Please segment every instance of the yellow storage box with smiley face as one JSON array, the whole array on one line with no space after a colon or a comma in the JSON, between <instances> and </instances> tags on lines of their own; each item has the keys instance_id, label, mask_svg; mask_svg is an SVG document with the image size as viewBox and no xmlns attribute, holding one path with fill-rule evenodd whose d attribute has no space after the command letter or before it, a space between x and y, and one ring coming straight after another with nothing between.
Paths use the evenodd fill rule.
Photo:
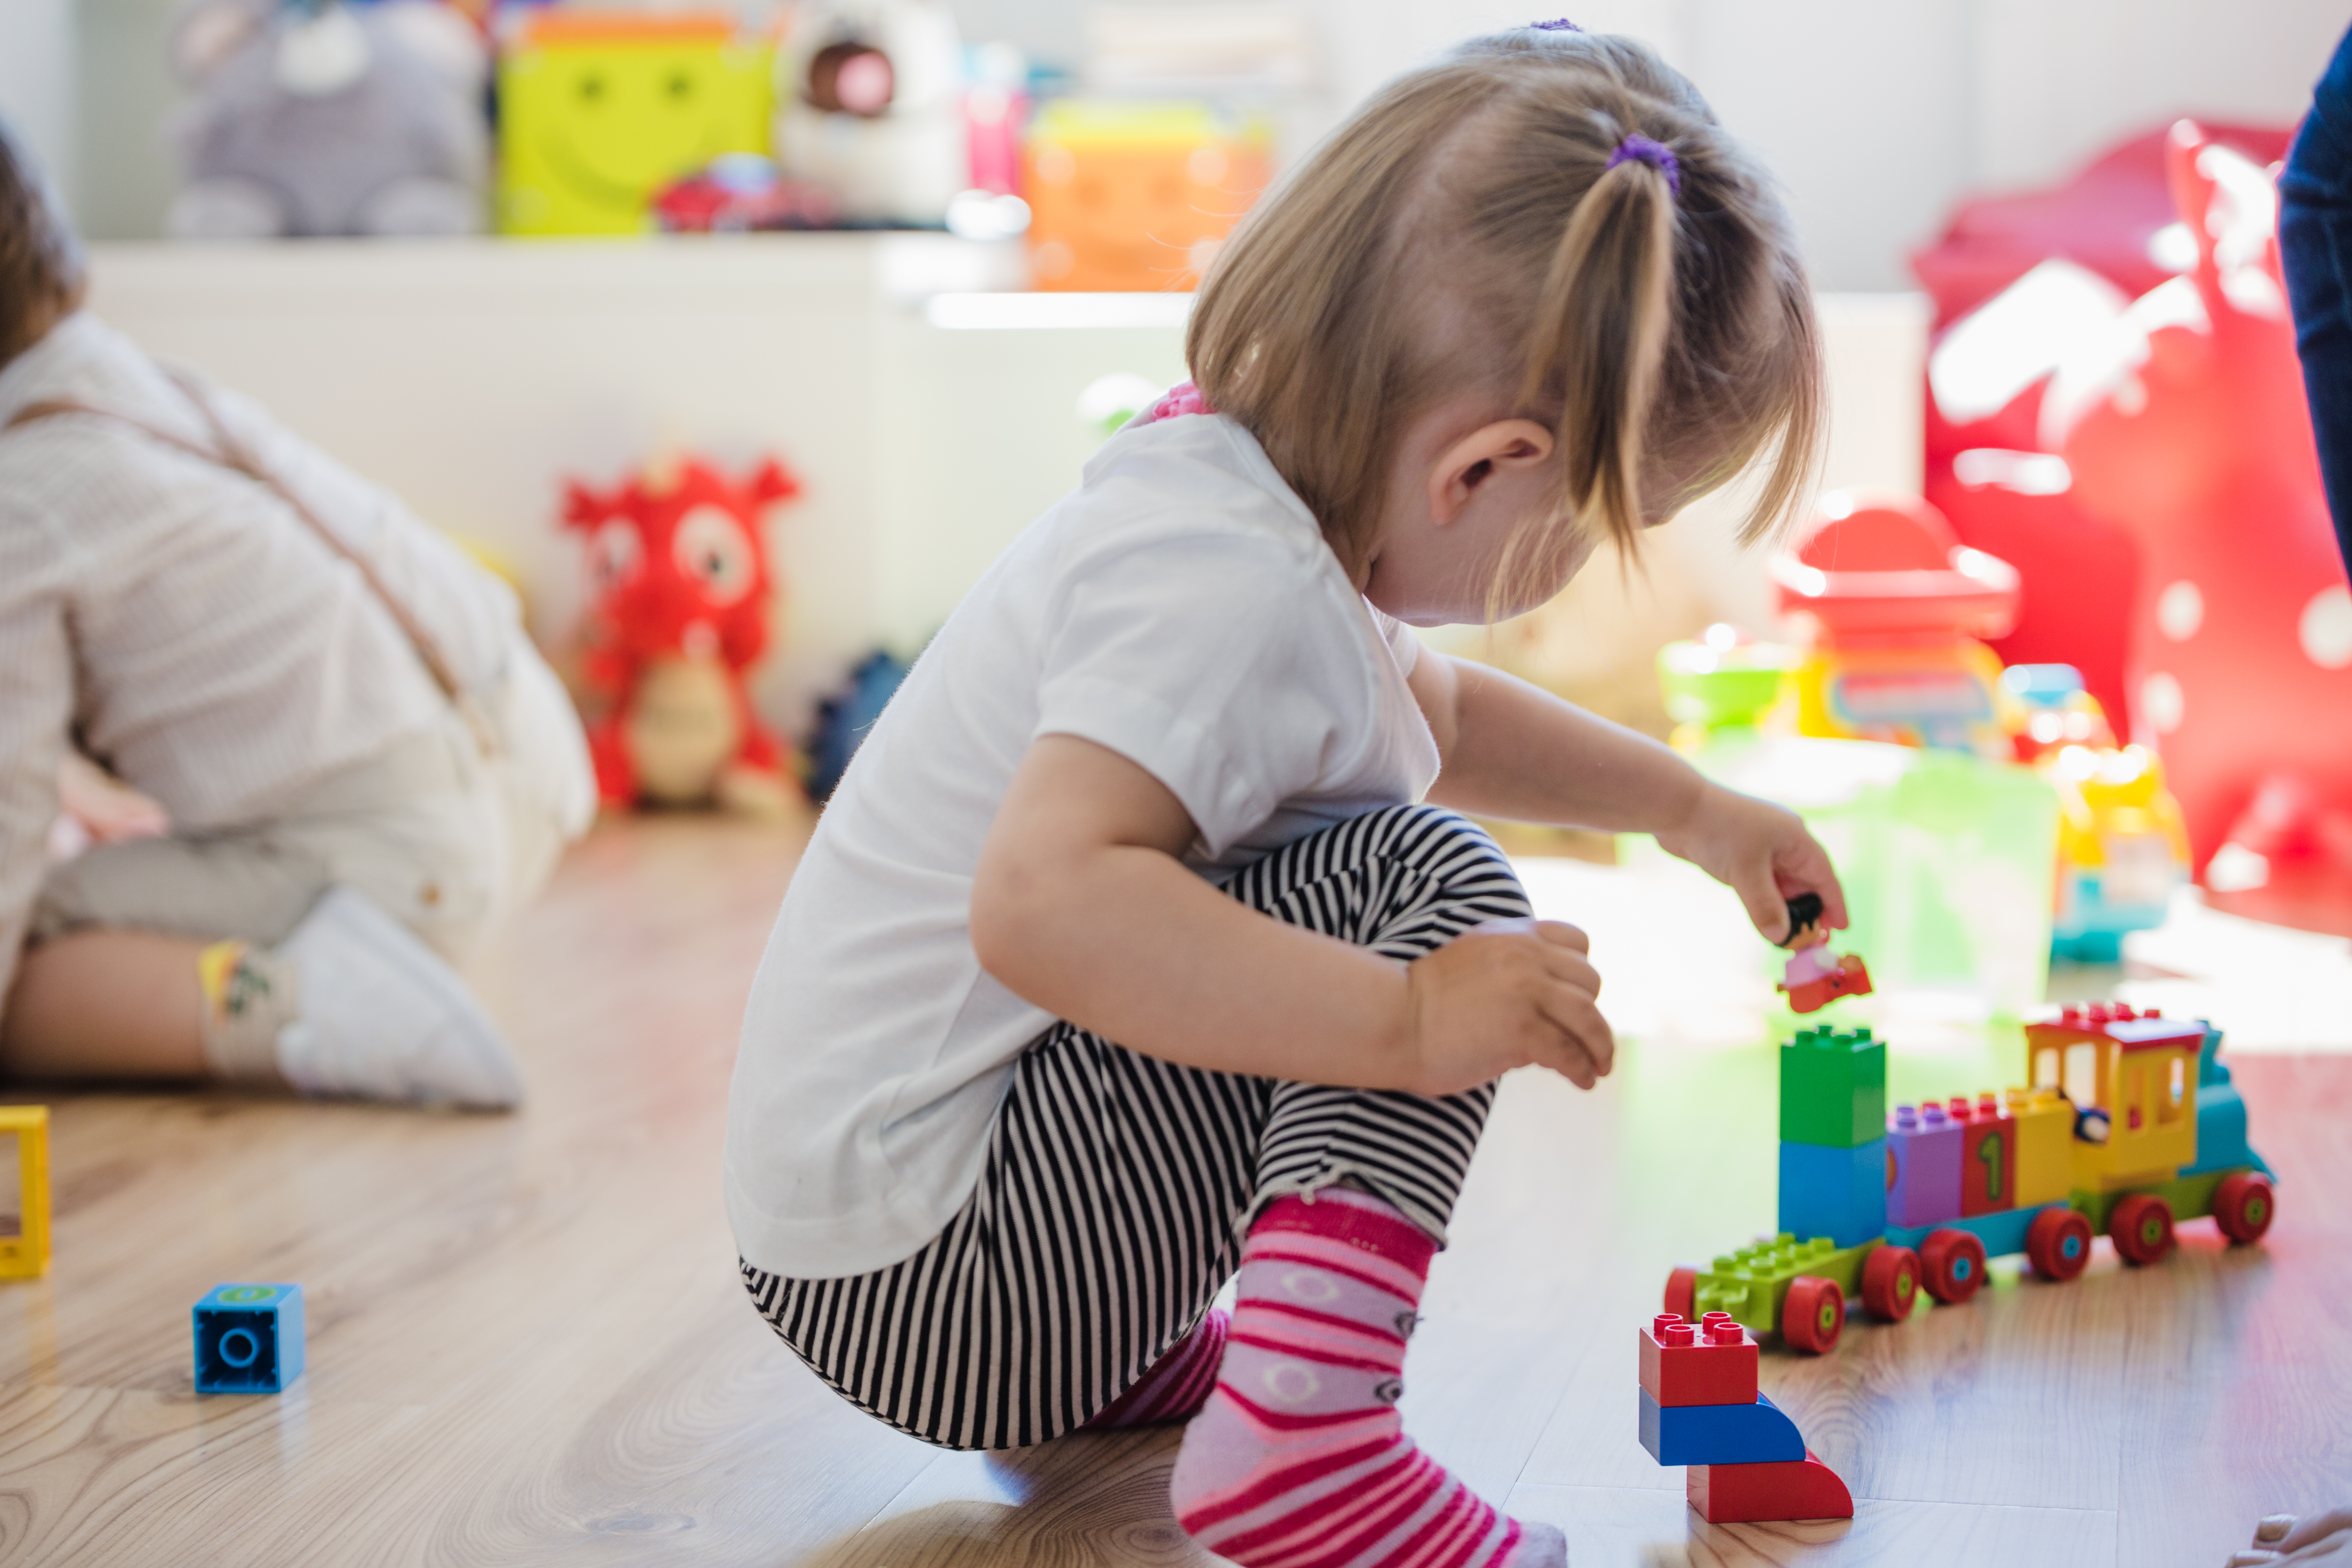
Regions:
<instances>
[{"instance_id":1,"label":"yellow storage box with smiley face","mask_svg":"<svg viewBox=\"0 0 2352 1568\"><path fill-rule=\"evenodd\" d=\"M743 38L731 16L708 14L645 14L549 10L533 16L503 54L500 65L499 218L501 233L522 236L634 234L652 227L651 201L658 191L724 153L767 150L773 45Z\"/></svg>"}]
</instances>

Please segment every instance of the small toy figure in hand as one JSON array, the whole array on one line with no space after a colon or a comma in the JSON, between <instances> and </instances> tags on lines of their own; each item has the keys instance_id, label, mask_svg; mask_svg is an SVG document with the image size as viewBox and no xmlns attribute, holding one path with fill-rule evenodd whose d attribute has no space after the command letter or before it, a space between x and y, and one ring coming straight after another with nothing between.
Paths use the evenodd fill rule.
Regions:
<instances>
[{"instance_id":1,"label":"small toy figure in hand","mask_svg":"<svg viewBox=\"0 0 2352 1568\"><path fill-rule=\"evenodd\" d=\"M1775 987L1787 994L1792 1010L1801 1014L1814 1012L1839 996L1871 994L1873 988L1864 962L1858 954L1837 955L1828 952L1829 932L1819 924L1823 906L1819 895L1808 891L1788 901L1790 932L1786 943L1792 951L1781 980Z\"/></svg>"},{"instance_id":2,"label":"small toy figure in hand","mask_svg":"<svg viewBox=\"0 0 2352 1568\"><path fill-rule=\"evenodd\" d=\"M679 806L711 803L754 816L782 817L803 798L776 738L756 719L745 690L745 673L768 647L772 574L760 521L770 508L800 493L796 479L772 459L739 485L697 460L656 466L608 493L569 486L564 523L586 535L593 595L584 675L590 689L608 704L588 730L600 795L606 805L623 808L642 800Z\"/></svg>"}]
</instances>

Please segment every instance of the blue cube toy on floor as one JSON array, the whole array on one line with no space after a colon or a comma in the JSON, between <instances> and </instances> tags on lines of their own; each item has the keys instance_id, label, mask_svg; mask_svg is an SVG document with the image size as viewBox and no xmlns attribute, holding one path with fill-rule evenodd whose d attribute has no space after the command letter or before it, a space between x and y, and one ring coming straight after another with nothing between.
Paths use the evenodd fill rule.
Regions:
<instances>
[{"instance_id":1,"label":"blue cube toy on floor","mask_svg":"<svg viewBox=\"0 0 2352 1568\"><path fill-rule=\"evenodd\" d=\"M278 1393L295 1382L304 1370L305 1342L302 1287L298 1284L228 1284L217 1286L194 1306L194 1386L197 1393Z\"/></svg>"}]
</instances>

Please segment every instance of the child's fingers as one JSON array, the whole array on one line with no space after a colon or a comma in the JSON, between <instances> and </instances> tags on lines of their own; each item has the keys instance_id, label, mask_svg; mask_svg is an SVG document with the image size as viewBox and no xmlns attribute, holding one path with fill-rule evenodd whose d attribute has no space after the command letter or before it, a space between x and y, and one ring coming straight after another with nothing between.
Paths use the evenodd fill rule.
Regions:
<instances>
[{"instance_id":1,"label":"child's fingers","mask_svg":"<svg viewBox=\"0 0 2352 1568\"><path fill-rule=\"evenodd\" d=\"M1538 1006L1544 1016L1566 1037L1561 1052L1563 1058L1581 1057L1590 1075L1581 1077L1568 1067L1547 1061L1584 1088L1591 1088L1593 1079L1607 1075L1613 1066L1614 1046L1613 1032L1589 994L1566 983L1555 983L1539 994Z\"/></svg>"},{"instance_id":2,"label":"child's fingers","mask_svg":"<svg viewBox=\"0 0 2352 1568\"><path fill-rule=\"evenodd\" d=\"M2323 1514L2294 1523L2284 1537L2274 1542L2262 1541L2258 1531L2257 1541L2283 1553L2290 1553L2301 1551L2338 1533L2352 1535L2352 1508L2338 1508ZM2346 1548L2352 1551L2352 1539L2347 1539Z\"/></svg>"},{"instance_id":3,"label":"child's fingers","mask_svg":"<svg viewBox=\"0 0 2352 1568\"><path fill-rule=\"evenodd\" d=\"M1830 857L1813 837L1801 828L1801 841L1780 857L1776 883L1785 898L1810 890L1822 898L1823 905L1822 924L1828 929L1845 929L1850 922L1843 888Z\"/></svg>"},{"instance_id":4,"label":"child's fingers","mask_svg":"<svg viewBox=\"0 0 2352 1568\"><path fill-rule=\"evenodd\" d=\"M1534 926L1535 932L1546 942L1583 953L1590 952L1590 938L1582 929L1566 922L1552 921L1538 921Z\"/></svg>"},{"instance_id":5,"label":"child's fingers","mask_svg":"<svg viewBox=\"0 0 2352 1568\"><path fill-rule=\"evenodd\" d=\"M1756 930L1775 946L1782 945L1791 935L1786 900L1768 861L1740 867L1728 880Z\"/></svg>"},{"instance_id":6,"label":"child's fingers","mask_svg":"<svg viewBox=\"0 0 2352 1568\"><path fill-rule=\"evenodd\" d=\"M1596 997L1601 986L1601 979L1597 970L1581 952L1558 948L1546 948L1540 955L1546 973L1554 981L1570 985L1588 998Z\"/></svg>"}]
</instances>

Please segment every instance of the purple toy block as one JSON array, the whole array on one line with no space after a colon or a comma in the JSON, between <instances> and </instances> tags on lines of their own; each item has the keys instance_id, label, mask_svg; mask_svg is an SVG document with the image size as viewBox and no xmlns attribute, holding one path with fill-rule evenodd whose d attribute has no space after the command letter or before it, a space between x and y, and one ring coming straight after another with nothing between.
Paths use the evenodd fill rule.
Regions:
<instances>
[{"instance_id":1,"label":"purple toy block","mask_svg":"<svg viewBox=\"0 0 2352 1568\"><path fill-rule=\"evenodd\" d=\"M1888 1193L1886 1220L1890 1226L1929 1226L1958 1218L1961 1213L1961 1167L1964 1128L1939 1105L1930 1104L1922 1107L1898 1106L1889 1119L1886 1143Z\"/></svg>"}]
</instances>

